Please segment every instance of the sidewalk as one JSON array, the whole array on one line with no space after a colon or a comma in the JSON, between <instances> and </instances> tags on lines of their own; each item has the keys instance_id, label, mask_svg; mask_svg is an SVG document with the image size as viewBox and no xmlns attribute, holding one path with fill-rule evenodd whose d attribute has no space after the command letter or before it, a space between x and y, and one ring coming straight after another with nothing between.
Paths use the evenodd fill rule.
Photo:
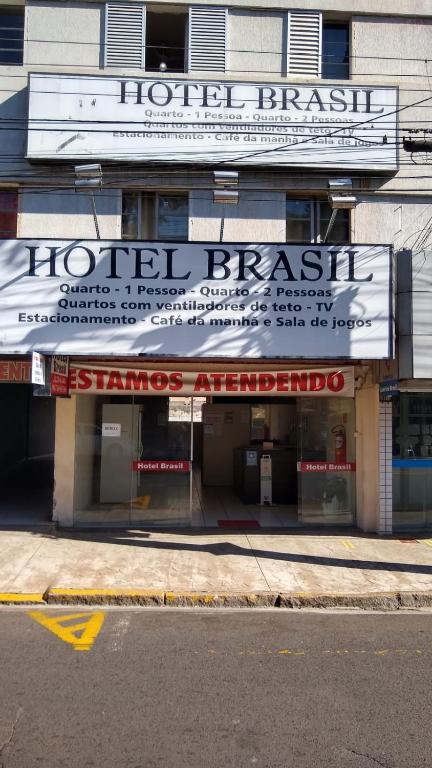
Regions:
<instances>
[{"instance_id":1,"label":"sidewalk","mask_svg":"<svg viewBox=\"0 0 432 768\"><path fill-rule=\"evenodd\" d=\"M289 607L341 605L391 609L408 606L432 606L432 539L400 539L358 534L318 534L199 531L164 532L147 530L67 531L61 529L53 532L0 530L0 602L131 603L154 605L277 605Z\"/></svg>"}]
</instances>

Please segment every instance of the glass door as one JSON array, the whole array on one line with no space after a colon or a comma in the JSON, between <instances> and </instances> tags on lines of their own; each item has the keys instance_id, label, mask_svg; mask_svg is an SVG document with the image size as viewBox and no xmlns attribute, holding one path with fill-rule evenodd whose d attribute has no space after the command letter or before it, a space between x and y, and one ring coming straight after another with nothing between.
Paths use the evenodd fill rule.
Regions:
<instances>
[{"instance_id":1,"label":"glass door","mask_svg":"<svg viewBox=\"0 0 432 768\"><path fill-rule=\"evenodd\" d=\"M140 524L165 525L179 525L189 523L191 515L190 495L191 419L191 398L173 398L161 396L118 397L82 395L77 397L75 458L74 524L106 525L115 524L131 525Z\"/></svg>"},{"instance_id":2,"label":"glass door","mask_svg":"<svg viewBox=\"0 0 432 768\"><path fill-rule=\"evenodd\" d=\"M180 525L190 522L191 422L191 398L158 396L141 398L139 421L139 458L133 462L133 475L137 494L131 498L131 523L150 521L154 524L168 525Z\"/></svg>"}]
</instances>

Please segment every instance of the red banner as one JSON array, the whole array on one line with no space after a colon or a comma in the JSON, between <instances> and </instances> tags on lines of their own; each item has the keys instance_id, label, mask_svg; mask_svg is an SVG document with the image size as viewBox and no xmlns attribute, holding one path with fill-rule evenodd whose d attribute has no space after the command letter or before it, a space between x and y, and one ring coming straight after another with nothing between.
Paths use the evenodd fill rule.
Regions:
<instances>
[{"instance_id":1,"label":"red banner","mask_svg":"<svg viewBox=\"0 0 432 768\"><path fill-rule=\"evenodd\" d=\"M133 462L133 470L141 472L190 472L190 462L185 460L152 460L145 459Z\"/></svg>"},{"instance_id":2,"label":"red banner","mask_svg":"<svg viewBox=\"0 0 432 768\"><path fill-rule=\"evenodd\" d=\"M201 396L216 394L235 396L257 396L265 394L275 396L333 396L354 397L354 367L301 369L291 370L236 372L197 372L172 370L168 371L93 365L86 367L71 363L69 377L70 391L79 394L92 394L104 392L111 392L117 395L129 395L134 393L142 395Z\"/></svg>"},{"instance_id":3,"label":"red banner","mask_svg":"<svg viewBox=\"0 0 432 768\"><path fill-rule=\"evenodd\" d=\"M356 472L356 464L353 462L335 463L337 462L309 461L304 462L297 462L297 471L302 473L313 472Z\"/></svg>"},{"instance_id":4,"label":"red banner","mask_svg":"<svg viewBox=\"0 0 432 768\"><path fill-rule=\"evenodd\" d=\"M0 360L0 382L4 382L13 383L13 382L28 383L31 381L31 361L5 360Z\"/></svg>"}]
</instances>

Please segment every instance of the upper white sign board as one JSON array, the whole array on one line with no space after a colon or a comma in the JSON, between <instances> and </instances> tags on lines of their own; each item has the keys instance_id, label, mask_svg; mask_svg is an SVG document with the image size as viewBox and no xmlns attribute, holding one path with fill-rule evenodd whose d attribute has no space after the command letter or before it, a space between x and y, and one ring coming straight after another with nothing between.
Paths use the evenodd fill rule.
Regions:
<instances>
[{"instance_id":1,"label":"upper white sign board","mask_svg":"<svg viewBox=\"0 0 432 768\"><path fill-rule=\"evenodd\" d=\"M176 355L187 357L273 357L317 359L348 358L384 358L392 356L392 279L390 247L377 245L324 245L181 243L118 241L0 240L0 353L26 353L35 350L59 354Z\"/></svg>"},{"instance_id":2,"label":"upper white sign board","mask_svg":"<svg viewBox=\"0 0 432 768\"><path fill-rule=\"evenodd\" d=\"M100 159L143 162L150 161L189 163L223 162L247 165L306 166L323 168L393 170L397 168L397 88L350 85L317 85L247 83L148 78L30 74L29 79L29 123L27 156L31 159Z\"/></svg>"}]
</instances>

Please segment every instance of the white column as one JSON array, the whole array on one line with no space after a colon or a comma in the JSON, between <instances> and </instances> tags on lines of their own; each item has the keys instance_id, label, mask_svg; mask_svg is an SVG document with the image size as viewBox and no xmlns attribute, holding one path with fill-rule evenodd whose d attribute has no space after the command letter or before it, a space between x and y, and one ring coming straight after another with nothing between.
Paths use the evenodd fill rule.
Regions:
<instances>
[{"instance_id":1,"label":"white column","mask_svg":"<svg viewBox=\"0 0 432 768\"><path fill-rule=\"evenodd\" d=\"M368 380L356 393L356 486L357 508L357 524L360 530L367 532L379 532L380 503L379 488L379 396L378 386Z\"/></svg>"},{"instance_id":2,"label":"white column","mask_svg":"<svg viewBox=\"0 0 432 768\"><path fill-rule=\"evenodd\" d=\"M54 509L53 518L61 527L71 527L73 523L74 498L75 462L75 433L76 411L76 395L69 398L57 398L56 405L55 448L54 475Z\"/></svg>"}]
</instances>

